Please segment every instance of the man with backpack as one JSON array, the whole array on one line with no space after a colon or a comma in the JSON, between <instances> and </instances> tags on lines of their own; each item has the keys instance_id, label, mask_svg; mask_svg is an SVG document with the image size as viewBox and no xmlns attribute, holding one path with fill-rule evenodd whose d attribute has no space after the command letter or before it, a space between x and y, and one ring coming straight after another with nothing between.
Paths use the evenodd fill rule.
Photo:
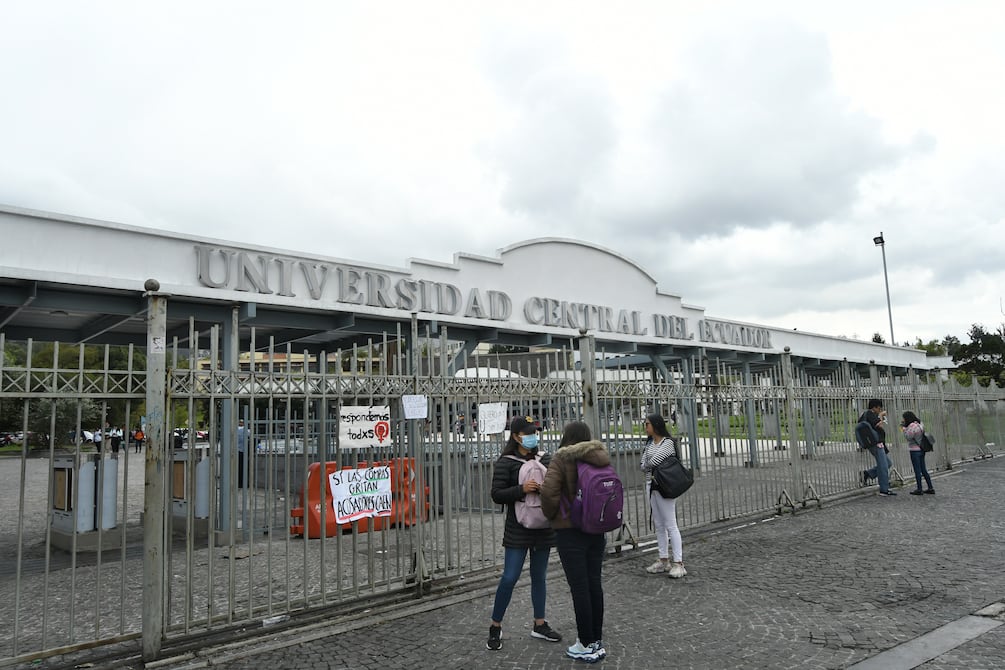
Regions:
<instances>
[{"instance_id":1,"label":"man with backpack","mask_svg":"<svg viewBox=\"0 0 1005 670\"><path fill-rule=\"evenodd\" d=\"M863 486L868 486L871 479L878 479L880 496L893 496L897 494L890 490L889 473L889 463L885 442L885 431L884 427L886 412L881 399L869 399L867 410L859 418L855 430L856 439L862 449L869 451L876 461L876 466L870 469L862 471Z\"/></svg>"},{"instance_id":2,"label":"man with backpack","mask_svg":"<svg viewBox=\"0 0 1005 670\"><path fill-rule=\"evenodd\" d=\"M545 617L547 570L551 548L555 543L555 534L550 525L539 526L529 519L533 517L533 500L527 499L538 496L544 475L528 476L529 467L521 482L521 470L527 465L537 465L539 445L538 428L530 417L517 416L510 421L510 436L500 456L494 464L491 491L492 501L506 506L506 511L502 545L505 547L503 572L495 596L486 648L494 651L502 649L502 621L528 554L530 559L531 597L534 621L530 636L550 642L559 642L563 637L551 628ZM517 505L521 506L521 516L528 525L521 524L517 515ZM550 459L546 453L539 461L546 467Z\"/></svg>"},{"instance_id":3,"label":"man with backpack","mask_svg":"<svg viewBox=\"0 0 1005 670\"><path fill-rule=\"evenodd\" d=\"M602 584L602 568L606 542L605 532L619 528L623 521L623 486L612 466L609 454L602 443L592 439L588 424L575 420L565 427L559 448L551 461L541 490L542 508L555 530L557 548L572 597L577 629L577 641L566 649L566 656L590 663L597 662L608 655L603 642L604 596Z\"/></svg>"}]
</instances>

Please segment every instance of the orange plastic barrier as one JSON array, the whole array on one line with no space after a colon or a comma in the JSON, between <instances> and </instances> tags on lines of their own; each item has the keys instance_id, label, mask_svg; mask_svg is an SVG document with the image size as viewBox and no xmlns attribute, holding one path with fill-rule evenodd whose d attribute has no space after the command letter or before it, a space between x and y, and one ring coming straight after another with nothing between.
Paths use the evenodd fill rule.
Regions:
<instances>
[{"instance_id":1,"label":"orange plastic barrier","mask_svg":"<svg viewBox=\"0 0 1005 670\"><path fill-rule=\"evenodd\" d=\"M341 531L350 531L355 525L359 533L378 530L395 525L410 526L415 524L420 510L423 522L428 519L429 504L428 499L429 487L423 487L421 501L416 494L418 473L411 458L396 458L389 461L380 461L369 464L364 462L341 469L354 469L390 465L392 505L390 517L371 517L341 524L337 523L327 476L340 469L336 463L326 462L322 481L321 463L314 463L309 466L307 481L300 494L301 506L291 509L290 534L313 538L320 538L322 504L325 506L325 536L330 537ZM307 504L304 503L304 490L307 490Z\"/></svg>"}]
</instances>

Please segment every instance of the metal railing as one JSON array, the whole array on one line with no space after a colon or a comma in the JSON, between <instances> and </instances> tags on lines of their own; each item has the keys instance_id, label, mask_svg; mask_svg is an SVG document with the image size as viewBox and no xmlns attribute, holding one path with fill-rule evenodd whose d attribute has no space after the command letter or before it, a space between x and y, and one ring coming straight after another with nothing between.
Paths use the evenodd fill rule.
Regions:
<instances>
[{"instance_id":1,"label":"metal railing","mask_svg":"<svg viewBox=\"0 0 1005 670\"><path fill-rule=\"evenodd\" d=\"M0 666L129 639L143 639L145 655L155 657L161 641L417 589L425 584L497 569L501 564L502 515L490 496L491 469L504 443L504 433L483 434L476 423L481 405L506 402L506 415L529 414L543 423L543 450L556 450L564 423L584 417L584 383L579 351L565 348L526 358L457 353L445 333L394 332L348 350L312 351L250 339L244 351L236 352L234 333L218 326L202 334L192 322L187 338L164 343L161 410L151 412L147 352L103 346L0 342L0 418L15 418L21 446L0 460L0 496L7 514L1 523L0 604L11 633L0 645ZM639 458L644 447L643 418L649 411L675 417L687 460L697 471L696 485L678 504L684 529L804 506L857 490L870 457L857 449L851 429L869 397L884 398L894 427L904 409L916 412L938 440L929 468L936 470L995 451L1003 442L1005 395L1002 390L872 367L864 377L845 363L829 369L804 367L786 354L774 363L690 357L649 365L600 351L590 379L591 409L626 488L626 538L651 538ZM314 465L331 462L342 469L389 462L413 464L399 490L416 504L383 523L357 522L310 539L291 531ZM339 410L344 405L389 407L390 438L378 448L348 449L339 443ZM888 432L893 464L902 476L911 470L903 438L892 426ZM426 397L427 419L405 419L400 398L407 393ZM127 435L142 423L157 440L137 446ZM110 436L117 426L127 434L113 451ZM321 528L335 510L321 506ZM95 430L103 432L100 452L94 444ZM150 511L164 510L155 525Z\"/></svg>"}]
</instances>

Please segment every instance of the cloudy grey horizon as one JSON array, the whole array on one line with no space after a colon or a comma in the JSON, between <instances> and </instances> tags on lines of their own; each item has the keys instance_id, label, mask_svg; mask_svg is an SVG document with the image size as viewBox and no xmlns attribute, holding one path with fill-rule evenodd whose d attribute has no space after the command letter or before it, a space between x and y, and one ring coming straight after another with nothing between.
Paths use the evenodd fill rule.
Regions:
<instances>
[{"instance_id":1,"label":"cloudy grey horizon","mask_svg":"<svg viewBox=\"0 0 1005 670\"><path fill-rule=\"evenodd\" d=\"M883 232L896 343L955 336L963 340L974 322L993 330L1004 322L1001 251L1005 243L1005 93L994 83L1005 80L1005 7L993 1L848 3L744 2L511 3L209 3L43 2L9 6L0 29L0 70L7 85L0 113L0 203L401 268L410 257L449 262L457 252L493 256L510 244L542 237L566 237L598 245L630 258L653 275L661 288L719 318L865 340L889 334L882 256L872 239ZM567 268L592 282L589 268Z\"/></svg>"}]
</instances>

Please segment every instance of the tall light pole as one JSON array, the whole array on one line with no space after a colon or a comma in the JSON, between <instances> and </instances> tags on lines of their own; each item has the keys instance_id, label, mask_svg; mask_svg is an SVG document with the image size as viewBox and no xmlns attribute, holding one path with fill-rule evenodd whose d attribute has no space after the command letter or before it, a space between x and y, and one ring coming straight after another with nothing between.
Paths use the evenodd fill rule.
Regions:
<instances>
[{"instance_id":1,"label":"tall light pole","mask_svg":"<svg viewBox=\"0 0 1005 670\"><path fill-rule=\"evenodd\" d=\"M882 252L884 275L884 279L886 291L890 332L890 344L894 346L896 345L893 328L892 313L888 278L887 271L887 266L885 254L885 242L882 231L878 236L873 238L874 244L880 247Z\"/></svg>"}]
</instances>

